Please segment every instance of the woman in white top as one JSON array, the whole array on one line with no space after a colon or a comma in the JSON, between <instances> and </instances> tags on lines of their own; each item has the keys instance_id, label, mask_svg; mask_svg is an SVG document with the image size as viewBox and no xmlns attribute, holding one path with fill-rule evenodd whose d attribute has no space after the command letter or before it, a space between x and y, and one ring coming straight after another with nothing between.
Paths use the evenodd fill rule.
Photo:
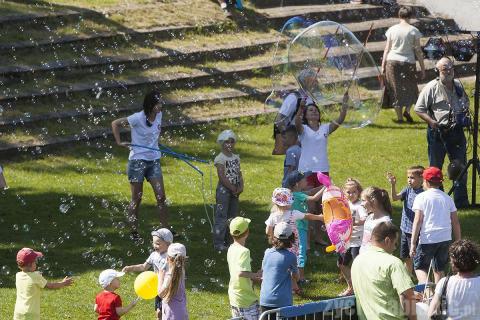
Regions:
<instances>
[{"instance_id":1,"label":"woman in white top","mask_svg":"<svg viewBox=\"0 0 480 320\"><path fill-rule=\"evenodd\" d=\"M161 130L162 112L162 101L160 93L156 91L152 91L145 96L143 104L143 111L138 112L133 114L128 117L117 119L112 122L112 129L115 140L118 145L129 148L130 152L128 160L127 173L131 189L131 201L128 210L128 219L132 229L132 239L138 239L139 235L137 231L139 206L141 202L143 190L143 182L145 178L150 182L156 197L160 223L164 227L168 227L167 210L165 203L166 199L160 161L161 154L158 148L158 141ZM121 141L120 130L121 127L131 127L131 143Z\"/></svg>"},{"instance_id":2,"label":"woman in white top","mask_svg":"<svg viewBox=\"0 0 480 320\"><path fill-rule=\"evenodd\" d=\"M397 116L397 122L403 122L403 116L409 122L414 122L409 112L412 105L416 103L418 95L418 91L416 73L416 64L415 55L419 62L421 70L421 79L425 79L425 69L420 42L421 34L417 28L409 24L409 20L412 16L412 9L408 7L400 7L399 12L400 22L387 30L386 35L387 39L382 61L382 72L386 81L386 94L384 104L387 106L394 106ZM404 106L406 110L402 113Z\"/></svg>"},{"instance_id":3,"label":"woman in white top","mask_svg":"<svg viewBox=\"0 0 480 320\"><path fill-rule=\"evenodd\" d=\"M462 239L454 242L449 249L449 256L452 269L456 274L449 277L447 282L446 278L441 279L437 285L434 296L429 308L429 317L440 312L441 298L445 283L447 283L446 292L446 306L448 318L454 320L458 319L467 320L480 319L480 277L474 273L480 262L480 253L477 245L473 241ZM443 311L446 308L442 307Z\"/></svg>"},{"instance_id":4,"label":"woman in white top","mask_svg":"<svg viewBox=\"0 0 480 320\"><path fill-rule=\"evenodd\" d=\"M327 153L327 142L328 136L336 130L343 122L346 116L347 108L347 103L349 98L347 92L343 98L340 114L338 118L329 123L321 124L320 112L318 108L313 102L306 106L301 102L299 113L298 111L295 118L295 125L297 129L302 149L301 155L299 161L298 171L305 172L309 171L316 172L321 172L328 175L329 171L329 165ZM309 186L314 187L320 186L318 181L315 175L310 175L307 179Z\"/></svg>"}]
</instances>

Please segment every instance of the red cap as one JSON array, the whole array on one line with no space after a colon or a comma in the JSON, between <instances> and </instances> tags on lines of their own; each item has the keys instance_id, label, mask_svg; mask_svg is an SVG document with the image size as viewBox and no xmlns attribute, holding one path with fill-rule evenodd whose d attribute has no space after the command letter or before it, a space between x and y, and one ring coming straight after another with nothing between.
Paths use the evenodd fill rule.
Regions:
<instances>
[{"instance_id":1,"label":"red cap","mask_svg":"<svg viewBox=\"0 0 480 320\"><path fill-rule=\"evenodd\" d=\"M443 180L443 176L442 172L439 168L435 167L428 167L428 168L424 170L422 175L425 180L433 182L442 182Z\"/></svg>"},{"instance_id":2,"label":"red cap","mask_svg":"<svg viewBox=\"0 0 480 320\"><path fill-rule=\"evenodd\" d=\"M37 252L30 248L24 248L20 250L19 250L17 254L17 258L16 259L18 264L27 265L33 262L39 257L43 257L43 255L41 252Z\"/></svg>"}]
</instances>

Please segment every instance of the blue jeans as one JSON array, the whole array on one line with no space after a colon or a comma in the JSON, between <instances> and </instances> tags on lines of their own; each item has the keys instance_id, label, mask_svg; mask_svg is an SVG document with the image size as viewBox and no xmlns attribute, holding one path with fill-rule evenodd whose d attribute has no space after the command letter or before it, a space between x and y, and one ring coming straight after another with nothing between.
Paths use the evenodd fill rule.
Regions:
<instances>
[{"instance_id":1,"label":"blue jeans","mask_svg":"<svg viewBox=\"0 0 480 320\"><path fill-rule=\"evenodd\" d=\"M466 164L466 139L462 128L457 126L452 129L445 131L428 127L427 130L428 154L430 166L434 166L442 169L445 157L447 154L451 163L454 160L458 160L465 164ZM454 201L457 206L463 206L468 205L467 182L467 174L465 174L455 187L454 192Z\"/></svg>"},{"instance_id":2,"label":"blue jeans","mask_svg":"<svg viewBox=\"0 0 480 320\"><path fill-rule=\"evenodd\" d=\"M228 227L229 220L237 216L239 207L239 200L238 196L233 195L232 192L222 185L218 184L216 192L216 207L215 211L214 232L214 246L217 248L222 246L229 245L230 232L228 232L229 226Z\"/></svg>"}]
</instances>

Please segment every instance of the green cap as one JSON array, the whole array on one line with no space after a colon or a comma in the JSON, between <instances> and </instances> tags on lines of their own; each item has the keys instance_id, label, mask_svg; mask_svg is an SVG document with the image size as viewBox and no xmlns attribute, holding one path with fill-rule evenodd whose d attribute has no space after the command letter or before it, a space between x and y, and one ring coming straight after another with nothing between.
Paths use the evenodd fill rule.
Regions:
<instances>
[{"instance_id":1,"label":"green cap","mask_svg":"<svg viewBox=\"0 0 480 320\"><path fill-rule=\"evenodd\" d=\"M248 228L249 224L251 221L250 219L242 217L235 217L230 223L230 234L234 236L237 236L245 232Z\"/></svg>"}]
</instances>

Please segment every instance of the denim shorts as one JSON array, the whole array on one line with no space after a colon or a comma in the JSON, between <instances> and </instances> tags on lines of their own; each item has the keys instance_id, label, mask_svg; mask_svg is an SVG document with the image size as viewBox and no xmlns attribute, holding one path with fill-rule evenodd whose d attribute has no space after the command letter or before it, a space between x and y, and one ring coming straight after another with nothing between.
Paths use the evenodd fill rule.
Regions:
<instances>
[{"instance_id":1,"label":"denim shorts","mask_svg":"<svg viewBox=\"0 0 480 320\"><path fill-rule=\"evenodd\" d=\"M337 265L349 266L352 261L358 256L360 249L360 247L350 247L345 253L339 254L338 253L337 261Z\"/></svg>"},{"instance_id":2,"label":"denim shorts","mask_svg":"<svg viewBox=\"0 0 480 320\"><path fill-rule=\"evenodd\" d=\"M160 165L160 159L150 161L146 160L138 159L128 160L127 170L128 180L131 182L143 182L145 178L149 181L152 179L158 179L162 177L162 173Z\"/></svg>"},{"instance_id":3,"label":"denim shorts","mask_svg":"<svg viewBox=\"0 0 480 320\"><path fill-rule=\"evenodd\" d=\"M410 258L410 247L412 234L410 233L405 233L403 230L401 234L400 249L400 257L401 259L405 259Z\"/></svg>"},{"instance_id":4,"label":"denim shorts","mask_svg":"<svg viewBox=\"0 0 480 320\"><path fill-rule=\"evenodd\" d=\"M444 270L448 262L448 252L450 241L445 241L437 243L429 244L420 244L417 246L416 253L414 259L414 269L428 271L430 264L432 260L433 270L439 272Z\"/></svg>"}]
</instances>

